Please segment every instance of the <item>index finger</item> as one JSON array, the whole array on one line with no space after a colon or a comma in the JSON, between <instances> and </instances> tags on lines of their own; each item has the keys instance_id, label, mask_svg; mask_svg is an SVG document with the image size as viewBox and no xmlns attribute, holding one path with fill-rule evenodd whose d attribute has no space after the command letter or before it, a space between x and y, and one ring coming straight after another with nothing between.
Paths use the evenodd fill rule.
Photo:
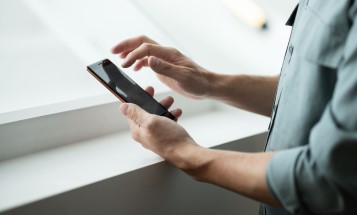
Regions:
<instances>
[{"instance_id":1,"label":"index finger","mask_svg":"<svg viewBox=\"0 0 357 215\"><path fill-rule=\"evenodd\" d=\"M126 51L130 51L135 49L141 45L141 44L145 43L158 44L158 43L144 35L143 35L128 39L122 41L112 48L111 52L114 54L118 54Z\"/></svg>"}]
</instances>

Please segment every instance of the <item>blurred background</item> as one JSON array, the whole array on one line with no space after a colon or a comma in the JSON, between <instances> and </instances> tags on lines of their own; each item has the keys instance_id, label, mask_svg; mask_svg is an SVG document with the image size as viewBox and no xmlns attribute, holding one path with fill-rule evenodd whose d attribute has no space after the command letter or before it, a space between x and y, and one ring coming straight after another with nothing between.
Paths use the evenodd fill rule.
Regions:
<instances>
[{"instance_id":1,"label":"blurred background","mask_svg":"<svg viewBox=\"0 0 357 215\"><path fill-rule=\"evenodd\" d=\"M166 46L175 47L205 68L218 73L239 74L275 75L279 74L291 30L285 23L296 5L298 0L71 0L0 0L0 198L0 212L43 199L38 208L54 211L46 202L49 197L69 191L69 198L75 197L70 191L97 182L116 176L121 180L120 175L135 170L143 170L145 176L123 178L130 187L116 192L125 199L123 208L138 208L136 190L147 186L150 190L145 189L151 200L159 199L157 208L162 208L162 202L171 202L166 209L180 211L180 207L190 210L197 208L216 214L215 210L228 210L233 214L246 213L245 209L256 212L257 204L240 198L235 195L218 191L214 188L191 183L186 176L178 177L181 173L166 169L166 165L154 170L140 168L160 162L161 158L134 143L129 133L126 120L118 111L119 101L86 71L86 66L107 57L120 66L121 60L109 52L113 46L124 39L144 34ZM155 86L157 100L171 94L175 97L175 105L183 108L184 116L179 121L196 141L206 147L216 146L233 141L236 150L261 151L263 146L269 119L225 106L209 100L192 101L179 96L160 83L153 72L147 68L135 73L130 67L123 70L143 87L150 85ZM93 215L97 204L80 204L89 197L93 197L96 203L114 202L95 195L87 195L83 198L56 203L60 211L68 206L68 202L87 208ZM148 205L146 195L140 195L139 205ZM186 195L187 188L196 195ZM178 200L168 197L178 196ZM136 198L128 201L129 196ZM142 177L146 183L141 184ZM26 214L30 214L25 206Z\"/></svg>"},{"instance_id":2,"label":"blurred background","mask_svg":"<svg viewBox=\"0 0 357 215\"><path fill-rule=\"evenodd\" d=\"M52 0L1 0L0 5L0 64L1 68L0 89L0 114L14 111L109 94L96 80L87 74L85 67L89 64L104 58L109 58L120 65L119 58L110 54L110 48L125 38L144 34L164 45L175 47L204 67L216 72L225 73L278 74L290 32L290 28L284 25L298 0L258 0L252 5L252 0L138 0L78 0L74 1ZM125 70L142 86L152 85L160 92L168 91L166 87L159 83L151 71L147 69L139 73L134 73L130 68ZM263 30L262 21L267 24L267 28Z\"/></svg>"}]
</instances>

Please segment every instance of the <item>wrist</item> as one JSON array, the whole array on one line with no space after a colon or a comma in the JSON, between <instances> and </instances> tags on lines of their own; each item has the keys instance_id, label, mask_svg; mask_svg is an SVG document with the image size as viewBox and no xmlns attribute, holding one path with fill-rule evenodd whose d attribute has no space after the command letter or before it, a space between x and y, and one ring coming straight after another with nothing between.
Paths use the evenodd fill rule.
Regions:
<instances>
[{"instance_id":1,"label":"wrist","mask_svg":"<svg viewBox=\"0 0 357 215\"><path fill-rule=\"evenodd\" d=\"M208 92L207 97L211 99L218 99L220 100L225 98L226 96L231 94L232 86L231 79L232 81L233 76L231 75L224 74L210 73L208 77L210 85L209 88Z\"/></svg>"},{"instance_id":2,"label":"wrist","mask_svg":"<svg viewBox=\"0 0 357 215\"><path fill-rule=\"evenodd\" d=\"M200 169L201 169L205 166L208 161L209 156L207 156L207 153L209 149L202 147L198 145L191 139L186 141L189 141L180 145L182 146L175 147L167 157L167 160L175 166L180 169L184 171L194 177Z\"/></svg>"},{"instance_id":3,"label":"wrist","mask_svg":"<svg viewBox=\"0 0 357 215\"><path fill-rule=\"evenodd\" d=\"M207 88L207 92L205 97L209 99L216 98L216 97L223 88L222 87L221 88L224 77L223 77L224 75L212 72L207 72L206 79L208 84Z\"/></svg>"}]
</instances>

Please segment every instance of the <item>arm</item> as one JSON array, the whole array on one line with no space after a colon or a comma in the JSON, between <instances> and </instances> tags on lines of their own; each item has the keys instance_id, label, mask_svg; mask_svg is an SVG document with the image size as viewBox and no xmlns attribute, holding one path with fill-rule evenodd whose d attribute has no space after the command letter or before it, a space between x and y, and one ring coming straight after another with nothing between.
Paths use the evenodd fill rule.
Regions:
<instances>
[{"instance_id":1,"label":"arm","mask_svg":"<svg viewBox=\"0 0 357 215\"><path fill-rule=\"evenodd\" d=\"M178 161L174 160L169 161L176 166L183 170L197 180L217 185L255 200L280 207L280 205L270 192L268 188L265 175L268 162L273 153L246 153L209 149L197 147L192 149L192 153L184 154L177 156L168 155L168 158L175 157L179 160ZM179 161L186 161L182 166Z\"/></svg>"},{"instance_id":2,"label":"arm","mask_svg":"<svg viewBox=\"0 0 357 215\"><path fill-rule=\"evenodd\" d=\"M212 85L213 90L211 91L210 98L218 100L230 105L253 112L270 117L271 113L271 109L275 96L275 94L279 79L279 76L270 76L228 75L224 75L214 74Z\"/></svg>"},{"instance_id":3,"label":"arm","mask_svg":"<svg viewBox=\"0 0 357 215\"><path fill-rule=\"evenodd\" d=\"M264 77L240 75L221 75L207 70L201 67L175 49L158 45L156 42L145 36L128 39L121 42L112 49L112 52L125 59L121 66L126 67L134 65L134 70L139 70L144 66L150 66L157 74L159 79L175 91L185 96L196 99L201 99L208 98L215 99L236 107L268 116L270 116L272 106L278 81L278 77Z\"/></svg>"},{"instance_id":4,"label":"arm","mask_svg":"<svg viewBox=\"0 0 357 215\"><path fill-rule=\"evenodd\" d=\"M280 205L269 191L266 180L266 169L272 153L245 153L208 149L199 146L194 141L182 127L173 121L166 118L150 114L133 104L121 104L120 111L127 117L133 138L144 147L163 157L172 164L189 174L194 178L198 180L218 185L259 201L278 206Z\"/></svg>"}]
</instances>

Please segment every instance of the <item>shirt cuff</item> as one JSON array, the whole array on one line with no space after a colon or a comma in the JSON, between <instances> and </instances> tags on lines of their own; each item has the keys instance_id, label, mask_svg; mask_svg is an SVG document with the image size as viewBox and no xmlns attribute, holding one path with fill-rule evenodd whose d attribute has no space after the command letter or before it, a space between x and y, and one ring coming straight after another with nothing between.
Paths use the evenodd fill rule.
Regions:
<instances>
[{"instance_id":1,"label":"shirt cuff","mask_svg":"<svg viewBox=\"0 0 357 215\"><path fill-rule=\"evenodd\" d=\"M271 158L268 164L267 172L266 177L267 177L268 187L271 193L276 197L286 210L295 214L301 209L299 205L299 198L297 197L298 193L296 187L296 185L294 173L296 164L299 157L302 153L305 147L298 147L296 148L287 150L283 150L275 153Z\"/></svg>"}]
</instances>

